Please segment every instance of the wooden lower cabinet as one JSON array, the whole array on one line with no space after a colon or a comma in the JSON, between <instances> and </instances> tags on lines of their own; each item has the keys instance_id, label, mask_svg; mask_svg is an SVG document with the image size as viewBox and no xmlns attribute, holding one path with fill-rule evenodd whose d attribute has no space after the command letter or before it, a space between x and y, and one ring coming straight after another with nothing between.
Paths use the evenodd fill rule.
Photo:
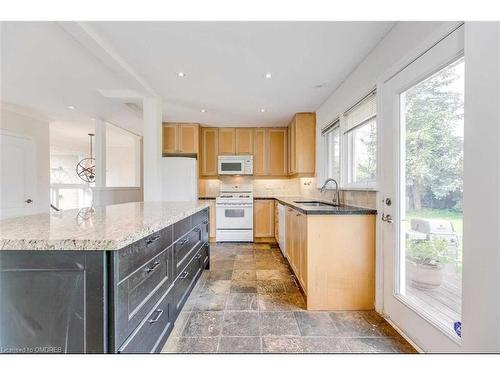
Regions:
<instances>
[{"instance_id":1,"label":"wooden lower cabinet","mask_svg":"<svg viewBox=\"0 0 500 375\"><path fill-rule=\"evenodd\" d=\"M286 226L285 253L289 263L306 296L308 310L368 310L374 308L375 288L375 215L306 215L287 206L285 222Z\"/></svg>"},{"instance_id":2,"label":"wooden lower cabinet","mask_svg":"<svg viewBox=\"0 0 500 375\"><path fill-rule=\"evenodd\" d=\"M254 202L254 238L267 238L274 239L275 233L274 226L275 216L274 199L255 199Z\"/></svg>"}]
</instances>

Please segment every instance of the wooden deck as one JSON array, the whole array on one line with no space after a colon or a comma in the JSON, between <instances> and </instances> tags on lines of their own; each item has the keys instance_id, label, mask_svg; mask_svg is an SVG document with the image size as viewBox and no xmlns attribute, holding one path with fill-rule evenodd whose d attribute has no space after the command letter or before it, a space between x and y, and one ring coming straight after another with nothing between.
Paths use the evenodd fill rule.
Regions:
<instances>
[{"instance_id":1,"label":"wooden deck","mask_svg":"<svg viewBox=\"0 0 500 375\"><path fill-rule=\"evenodd\" d=\"M454 330L453 322L461 321L461 311L462 287L461 278L454 271L452 266L446 271L442 285L436 289L428 290L423 290L413 287L409 282L407 283L406 298L414 305L427 313L439 321L453 332Z\"/></svg>"}]
</instances>

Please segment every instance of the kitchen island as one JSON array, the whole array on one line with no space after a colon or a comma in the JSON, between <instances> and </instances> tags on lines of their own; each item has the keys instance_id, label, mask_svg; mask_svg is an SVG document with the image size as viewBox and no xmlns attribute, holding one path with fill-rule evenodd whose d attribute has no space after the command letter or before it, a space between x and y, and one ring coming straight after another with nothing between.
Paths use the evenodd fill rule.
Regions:
<instances>
[{"instance_id":1,"label":"kitchen island","mask_svg":"<svg viewBox=\"0 0 500 375\"><path fill-rule=\"evenodd\" d=\"M171 331L178 315L203 270L209 267L208 222L208 205L202 202L135 202L89 209L60 211L56 213L31 215L0 221L0 353L142 353L159 352Z\"/></svg>"}]
</instances>

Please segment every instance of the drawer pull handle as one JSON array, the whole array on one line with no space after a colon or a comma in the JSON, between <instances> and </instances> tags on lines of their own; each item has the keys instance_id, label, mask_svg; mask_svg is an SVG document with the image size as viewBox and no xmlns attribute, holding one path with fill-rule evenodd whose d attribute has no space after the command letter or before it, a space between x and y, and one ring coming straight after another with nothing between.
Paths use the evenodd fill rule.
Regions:
<instances>
[{"instance_id":1,"label":"drawer pull handle","mask_svg":"<svg viewBox=\"0 0 500 375\"><path fill-rule=\"evenodd\" d=\"M197 260L201 258L202 256L202 254L200 253L198 254L193 258Z\"/></svg>"},{"instance_id":2,"label":"drawer pull handle","mask_svg":"<svg viewBox=\"0 0 500 375\"><path fill-rule=\"evenodd\" d=\"M190 239L187 238L183 239L183 240L179 242L180 247L181 246L185 245L188 241Z\"/></svg>"},{"instance_id":3,"label":"drawer pull handle","mask_svg":"<svg viewBox=\"0 0 500 375\"><path fill-rule=\"evenodd\" d=\"M206 225L208 224L208 221L203 221L203 224Z\"/></svg>"},{"instance_id":4,"label":"drawer pull handle","mask_svg":"<svg viewBox=\"0 0 500 375\"><path fill-rule=\"evenodd\" d=\"M155 269L160 265L160 261L155 261L151 266L145 269L146 273L150 273L151 272Z\"/></svg>"},{"instance_id":5,"label":"drawer pull handle","mask_svg":"<svg viewBox=\"0 0 500 375\"><path fill-rule=\"evenodd\" d=\"M149 320L148 322L151 324L153 324L157 322L160 318L164 311L165 310L159 309L158 309L154 311L156 312L154 313L157 313L156 317L153 317L155 318Z\"/></svg>"},{"instance_id":6,"label":"drawer pull handle","mask_svg":"<svg viewBox=\"0 0 500 375\"><path fill-rule=\"evenodd\" d=\"M194 231L198 233L201 232L201 228L195 228Z\"/></svg>"},{"instance_id":7,"label":"drawer pull handle","mask_svg":"<svg viewBox=\"0 0 500 375\"><path fill-rule=\"evenodd\" d=\"M155 242L160 239L160 235L159 235L152 237L146 240L146 244L149 245Z\"/></svg>"},{"instance_id":8,"label":"drawer pull handle","mask_svg":"<svg viewBox=\"0 0 500 375\"><path fill-rule=\"evenodd\" d=\"M188 277L189 273L190 272L185 271L184 273L179 276L179 279L184 279Z\"/></svg>"}]
</instances>

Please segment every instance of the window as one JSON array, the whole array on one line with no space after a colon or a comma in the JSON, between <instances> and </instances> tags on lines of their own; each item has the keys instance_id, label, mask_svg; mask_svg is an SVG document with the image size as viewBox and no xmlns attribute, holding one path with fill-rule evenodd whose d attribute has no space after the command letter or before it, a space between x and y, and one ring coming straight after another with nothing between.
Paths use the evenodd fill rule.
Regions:
<instances>
[{"instance_id":1,"label":"window","mask_svg":"<svg viewBox=\"0 0 500 375\"><path fill-rule=\"evenodd\" d=\"M345 113L345 129L344 134L346 138L346 168L345 185L350 187L365 188L375 188L377 168L376 164L377 144L376 109L376 99L375 90L359 103Z\"/></svg>"},{"instance_id":2,"label":"window","mask_svg":"<svg viewBox=\"0 0 500 375\"><path fill-rule=\"evenodd\" d=\"M329 125L322 129L322 133L324 145L325 155L325 178L333 178L339 181L340 177L340 121L338 118Z\"/></svg>"}]
</instances>

